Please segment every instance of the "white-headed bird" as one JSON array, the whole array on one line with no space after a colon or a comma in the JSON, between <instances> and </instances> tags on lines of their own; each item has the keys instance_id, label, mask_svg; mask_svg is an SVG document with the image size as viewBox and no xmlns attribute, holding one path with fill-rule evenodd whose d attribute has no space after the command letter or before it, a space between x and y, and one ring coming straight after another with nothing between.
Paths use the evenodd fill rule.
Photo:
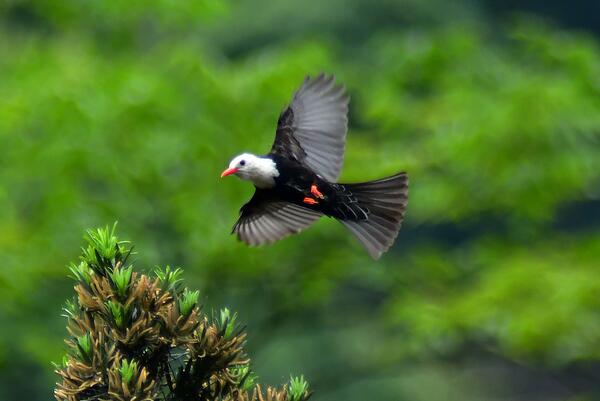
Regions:
<instances>
[{"instance_id":1,"label":"white-headed bird","mask_svg":"<svg viewBox=\"0 0 600 401\"><path fill-rule=\"evenodd\" d=\"M408 177L404 171L389 177L367 182L348 184L337 183L343 162L347 129L347 115L349 98L344 87L334 83L334 77L321 74L315 78L307 77L287 108L280 115L277 126L275 140L270 152L262 156L246 153L236 156L221 176L235 175L254 184L256 193L240 210L240 216L233 229L240 240L251 246L270 243L305 229L323 215L337 219L353 233L367 250L373 259L377 259L390 248L398 234L406 210L408 194Z\"/></svg>"}]
</instances>

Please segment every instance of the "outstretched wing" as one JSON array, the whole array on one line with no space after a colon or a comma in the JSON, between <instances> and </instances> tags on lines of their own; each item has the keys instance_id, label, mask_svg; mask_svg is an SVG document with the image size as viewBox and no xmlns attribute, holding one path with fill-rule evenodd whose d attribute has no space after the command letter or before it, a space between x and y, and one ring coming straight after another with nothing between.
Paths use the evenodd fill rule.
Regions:
<instances>
[{"instance_id":1,"label":"outstretched wing","mask_svg":"<svg viewBox=\"0 0 600 401\"><path fill-rule=\"evenodd\" d=\"M273 197L273 193L269 190L261 189L257 188L251 200L240 209L240 216L233 228L232 232L237 234L238 239L251 246L266 244L272 243L289 235L297 233L306 228L318 219L321 215L321 213L287 202L279 200Z\"/></svg>"},{"instance_id":2,"label":"outstretched wing","mask_svg":"<svg viewBox=\"0 0 600 401\"><path fill-rule=\"evenodd\" d=\"M295 159L303 163L328 181L335 182L339 176L343 163L347 126L347 117L349 97L346 93L345 88L334 83L334 76L327 77L322 74L315 78L307 77L300 88L295 94L290 105L283 111L279 118L276 136L271 152Z\"/></svg>"}]
</instances>

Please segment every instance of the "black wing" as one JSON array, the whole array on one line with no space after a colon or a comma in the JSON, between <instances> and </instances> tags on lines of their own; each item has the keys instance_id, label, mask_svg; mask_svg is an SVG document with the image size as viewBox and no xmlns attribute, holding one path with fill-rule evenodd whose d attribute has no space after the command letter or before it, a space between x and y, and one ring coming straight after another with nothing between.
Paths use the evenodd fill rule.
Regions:
<instances>
[{"instance_id":1,"label":"black wing","mask_svg":"<svg viewBox=\"0 0 600 401\"><path fill-rule=\"evenodd\" d=\"M343 163L347 125L347 117L349 97L343 86L335 85L333 76L327 77L322 74L315 78L306 77L302 86L295 94L290 105L281 114L278 123L275 140L271 152L279 154L303 163L320 176L331 182L335 182L339 176Z\"/></svg>"},{"instance_id":2,"label":"black wing","mask_svg":"<svg viewBox=\"0 0 600 401\"><path fill-rule=\"evenodd\" d=\"M287 202L279 200L273 196L272 191L257 188L251 200L240 209L240 216L233 228L232 232L237 234L238 239L251 246L272 243L289 235L297 233L306 228L318 219L321 215L321 213Z\"/></svg>"}]
</instances>

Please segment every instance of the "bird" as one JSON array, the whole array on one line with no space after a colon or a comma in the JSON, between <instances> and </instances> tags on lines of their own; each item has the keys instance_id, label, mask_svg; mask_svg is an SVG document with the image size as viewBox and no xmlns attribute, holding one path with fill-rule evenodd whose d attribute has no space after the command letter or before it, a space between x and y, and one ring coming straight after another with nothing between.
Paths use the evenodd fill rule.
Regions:
<instances>
[{"instance_id":1,"label":"bird","mask_svg":"<svg viewBox=\"0 0 600 401\"><path fill-rule=\"evenodd\" d=\"M348 122L347 114L350 99L345 87L336 83L334 75L321 74L315 77L307 76L287 107L282 111L278 119L274 142L269 153L262 155L243 153L235 156L221 174L221 178L234 175L255 185L255 191L250 200L241 207L239 217L232 230L242 242L250 246L269 244L305 229L323 216L333 218L342 223L360 242L375 261L391 247L397 236L404 218L408 199L408 175L404 171L384 178L358 183L337 183L344 157Z\"/></svg>"}]
</instances>

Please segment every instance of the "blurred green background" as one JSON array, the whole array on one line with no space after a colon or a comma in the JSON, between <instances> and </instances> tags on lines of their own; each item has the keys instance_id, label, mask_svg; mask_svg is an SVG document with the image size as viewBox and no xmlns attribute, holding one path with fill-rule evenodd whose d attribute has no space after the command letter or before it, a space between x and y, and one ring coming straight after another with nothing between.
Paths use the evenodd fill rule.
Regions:
<instances>
[{"instance_id":1,"label":"blurred green background","mask_svg":"<svg viewBox=\"0 0 600 401\"><path fill-rule=\"evenodd\" d=\"M188 285L201 289L207 309L228 305L238 311L249 332L249 349L261 381L278 385L299 372L306 374L319 401L348 400L600 400L600 4L592 1L378 1L160 0L123 2L4 0L0 10L0 400L48 400L56 379L50 361L61 359L65 322L60 316L63 301L73 293L66 265L78 256L84 229L119 222L119 235L136 243L136 267L143 269L169 264L183 267ZM324 219L304 233L266 248L248 249L228 234L242 204L252 193L251 185L218 177L232 156L242 151L267 152L272 142L277 117L306 74L333 72L352 94L344 181L369 180L405 169L412 177L407 219L395 246L376 264L339 223Z\"/></svg>"}]
</instances>

